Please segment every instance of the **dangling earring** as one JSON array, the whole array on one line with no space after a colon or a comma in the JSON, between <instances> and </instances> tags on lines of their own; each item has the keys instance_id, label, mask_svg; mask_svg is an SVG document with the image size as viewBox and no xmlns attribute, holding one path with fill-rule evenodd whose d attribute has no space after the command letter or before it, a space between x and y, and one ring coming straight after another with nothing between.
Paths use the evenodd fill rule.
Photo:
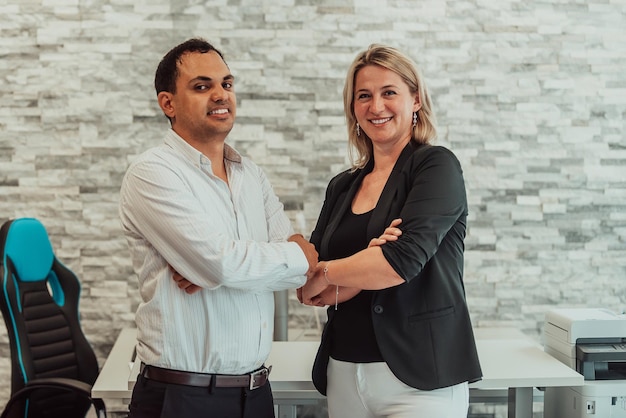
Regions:
<instances>
[{"instance_id":1,"label":"dangling earring","mask_svg":"<svg viewBox=\"0 0 626 418\"><path fill-rule=\"evenodd\" d=\"M417 124L418 118L417 111L416 111L414 112L413 113L413 119L412 124L413 128L415 128Z\"/></svg>"},{"instance_id":2,"label":"dangling earring","mask_svg":"<svg viewBox=\"0 0 626 418\"><path fill-rule=\"evenodd\" d=\"M357 136L360 136L360 127L358 123L356 125L356 132Z\"/></svg>"}]
</instances>

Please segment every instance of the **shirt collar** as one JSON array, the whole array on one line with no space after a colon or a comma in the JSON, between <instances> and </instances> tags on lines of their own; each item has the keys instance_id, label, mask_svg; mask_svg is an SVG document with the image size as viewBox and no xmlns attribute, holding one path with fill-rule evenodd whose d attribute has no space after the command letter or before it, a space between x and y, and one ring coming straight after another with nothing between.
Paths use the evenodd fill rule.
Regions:
<instances>
[{"instance_id":1,"label":"shirt collar","mask_svg":"<svg viewBox=\"0 0 626 418\"><path fill-rule=\"evenodd\" d=\"M210 164L210 159L193 147L188 143L172 129L170 127L165 137L165 144L171 147L182 154L187 159L198 165ZM224 158L228 161L236 163L241 163L242 157L236 150L227 144L224 144Z\"/></svg>"}]
</instances>

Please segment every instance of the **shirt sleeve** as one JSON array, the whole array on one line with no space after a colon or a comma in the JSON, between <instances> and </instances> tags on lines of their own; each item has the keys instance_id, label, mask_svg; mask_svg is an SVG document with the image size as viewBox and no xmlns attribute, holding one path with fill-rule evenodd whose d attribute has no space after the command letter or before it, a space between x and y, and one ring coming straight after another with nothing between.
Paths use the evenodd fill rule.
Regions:
<instances>
[{"instance_id":1,"label":"shirt sleeve","mask_svg":"<svg viewBox=\"0 0 626 418\"><path fill-rule=\"evenodd\" d=\"M400 212L402 236L396 241L387 243L381 247L384 256L397 273L408 282L422 272L426 264L439 250L445 239L445 251L462 254L466 226L467 202L464 181L460 164L452 152L442 147L433 147L421 161L410 161L405 169L412 171L407 174L412 179L405 203Z\"/></svg>"},{"instance_id":2,"label":"shirt sleeve","mask_svg":"<svg viewBox=\"0 0 626 418\"><path fill-rule=\"evenodd\" d=\"M264 173L260 168L255 166L258 171L259 179L262 186L268 230L268 234L270 243L285 243L286 240L295 233L290 220L284 211L284 207L275 193L271 184ZM303 275L307 272L309 267L307 259L297 243L287 242L284 250L286 251L286 259L293 263L293 268L304 272ZM279 281L270 284L269 289L275 291L296 287L303 285L304 281L302 276L297 278L296 282L289 280Z\"/></svg>"},{"instance_id":3,"label":"shirt sleeve","mask_svg":"<svg viewBox=\"0 0 626 418\"><path fill-rule=\"evenodd\" d=\"M205 288L215 288L222 286L255 291L269 291L297 287L303 284L308 266L307 260L297 244L285 241L292 229L279 201L264 175L256 178L257 183L248 186L262 188L265 203L252 202L254 213L264 210L269 230L265 235L270 239L260 240L249 238L241 239L216 227L222 216L245 216L246 208L242 209L243 213L229 213L224 209L210 213L189 184L189 179L168 160L141 160L130 167L123 182L120 198L120 212L123 229L135 240L143 240L143 246L156 253L184 277L193 283ZM253 172L245 181L255 181Z\"/></svg>"}]
</instances>

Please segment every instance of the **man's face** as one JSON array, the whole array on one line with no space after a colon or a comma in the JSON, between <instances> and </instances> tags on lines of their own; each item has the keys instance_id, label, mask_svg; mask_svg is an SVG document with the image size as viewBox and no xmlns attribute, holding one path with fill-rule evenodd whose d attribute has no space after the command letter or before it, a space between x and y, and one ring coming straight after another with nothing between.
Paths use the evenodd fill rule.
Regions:
<instances>
[{"instance_id":1,"label":"man's face","mask_svg":"<svg viewBox=\"0 0 626 418\"><path fill-rule=\"evenodd\" d=\"M224 141L234 124L236 113L236 100L234 88L234 78L224 61L214 50L207 53L186 53L178 64L179 73L176 83L176 94L161 93L167 95L165 101L159 96L159 103L166 114L171 118L173 130L190 143L195 142L204 143L217 140Z\"/></svg>"}]
</instances>

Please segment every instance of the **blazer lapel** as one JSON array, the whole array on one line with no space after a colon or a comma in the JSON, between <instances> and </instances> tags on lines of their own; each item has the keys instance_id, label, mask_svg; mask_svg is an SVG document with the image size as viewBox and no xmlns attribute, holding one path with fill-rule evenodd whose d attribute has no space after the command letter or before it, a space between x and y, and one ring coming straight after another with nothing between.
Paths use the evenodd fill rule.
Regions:
<instances>
[{"instance_id":1,"label":"blazer lapel","mask_svg":"<svg viewBox=\"0 0 626 418\"><path fill-rule=\"evenodd\" d=\"M411 140L405 147L401 153L387 181L376 206L373 211L367 230L368 239L379 236L388 225L391 220L388 217L399 184L401 184L402 170L406 162L410 157L420 146ZM334 198L337 202L337 206L329 220L322 237L320 245L320 258L328 259L328 244L332 236L345 214L347 210L351 210L351 204L357 191L361 184L364 177L372 171L374 162L371 158L364 168L356 173L349 187L344 191L340 191Z\"/></svg>"},{"instance_id":2,"label":"blazer lapel","mask_svg":"<svg viewBox=\"0 0 626 418\"><path fill-rule=\"evenodd\" d=\"M389 217L390 210L399 186L402 182L402 169L407 161L413 153L419 146L411 140L405 147L398 158L386 183L368 224L367 233L368 239L380 236L381 234L391 221Z\"/></svg>"},{"instance_id":3,"label":"blazer lapel","mask_svg":"<svg viewBox=\"0 0 626 418\"><path fill-rule=\"evenodd\" d=\"M328 224L324 232L320 248L320 255L327 258L328 252L328 244L331 238L345 214L347 210L351 210L351 203L365 175L369 173L373 168L373 160L370 160L363 169L362 169L356 174L351 183L349 188L345 192L341 191L335 198L338 202L335 210L332 216L329 220Z\"/></svg>"}]
</instances>

